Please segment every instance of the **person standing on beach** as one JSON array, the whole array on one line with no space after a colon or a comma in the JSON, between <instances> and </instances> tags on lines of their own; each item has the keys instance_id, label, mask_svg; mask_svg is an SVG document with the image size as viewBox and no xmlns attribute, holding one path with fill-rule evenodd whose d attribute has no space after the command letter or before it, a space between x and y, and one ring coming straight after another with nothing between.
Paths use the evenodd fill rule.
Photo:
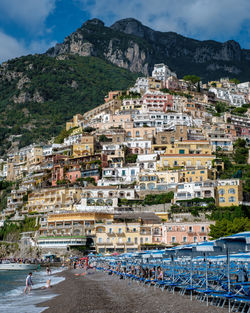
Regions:
<instances>
[{"instance_id":1,"label":"person standing on beach","mask_svg":"<svg viewBox=\"0 0 250 313\"><path fill-rule=\"evenodd\" d=\"M32 277L32 273L30 272L26 279L26 286L24 292L25 295L26 293L26 292L29 288L29 293L30 295L32 284L33 286Z\"/></svg>"},{"instance_id":2,"label":"person standing on beach","mask_svg":"<svg viewBox=\"0 0 250 313\"><path fill-rule=\"evenodd\" d=\"M47 275L51 275L51 270L49 266L48 265L46 269Z\"/></svg>"}]
</instances>

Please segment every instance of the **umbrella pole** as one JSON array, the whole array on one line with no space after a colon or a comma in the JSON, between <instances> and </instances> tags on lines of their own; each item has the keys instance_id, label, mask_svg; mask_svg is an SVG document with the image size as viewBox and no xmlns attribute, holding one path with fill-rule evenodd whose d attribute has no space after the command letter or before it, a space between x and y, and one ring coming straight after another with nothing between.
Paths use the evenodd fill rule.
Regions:
<instances>
[{"instance_id":1,"label":"umbrella pole","mask_svg":"<svg viewBox=\"0 0 250 313\"><path fill-rule=\"evenodd\" d=\"M208 278L207 263L207 256L205 251L204 255L205 259L205 273L206 287L206 291L208 288ZM207 294L206 301L207 299L206 303L207 301L207 307L208 305L208 292Z\"/></svg>"},{"instance_id":2,"label":"umbrella pole","mask_svg":"<svg viewBox=\"0 0 250 313\"><path fill-rule=\"evenodd\" d=\"M190 280L191 290L191 302L192 300L192 283L193 269L192 262L193 254L191 251L191 261L190 259L191 265L190 263L191 267L190 276L191 282Z\"/></svg>"},{"instance_id":3,"label":"umbrella pole","mask_svg":"<svg viewBox=\"0 0 250 313\"><path fill-rule=\"evenodd\" d=\"M228 293L230 297L231 284L230 286L230 252L228 246L227 248L227 267L228 283ZM232 311L231 310L231 303L230 298L228 298L229 300L228 308L228 312Z\"/></svg>"}]
</instances>

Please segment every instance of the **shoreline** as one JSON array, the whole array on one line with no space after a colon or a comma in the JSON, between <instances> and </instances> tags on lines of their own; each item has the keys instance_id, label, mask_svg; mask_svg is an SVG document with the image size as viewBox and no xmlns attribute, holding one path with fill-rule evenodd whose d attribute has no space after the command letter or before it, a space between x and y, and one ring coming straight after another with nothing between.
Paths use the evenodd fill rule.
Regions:
<instances>
[{"instance_id":1,"label":"shoreline","mask_svg":"<svg viewBox=\"0 0 250 313\"><path fill-rule=\"evenodd\" d=\"M134 281L122 280L114 276L110 276L106 273L92 270L88 270L87 274L83 276L76 276L73 274L81 274L84 270L67 270L59 274L65 277L65 280L54 286L48 292L55 294L57 295L50 300L37 304L36 306L44 309L43 313L57 313L61 312L66 313L114 313L153 313L181 313L185 312L189 313L226 313L227 309L219 308L212 306L207 307L205 303L201 303L194 299L191 301L189 296L182 296L178 293L172 294L165 290L162 292L159 288L155 288L142 285Z\"/></svg>"}]
</instances>

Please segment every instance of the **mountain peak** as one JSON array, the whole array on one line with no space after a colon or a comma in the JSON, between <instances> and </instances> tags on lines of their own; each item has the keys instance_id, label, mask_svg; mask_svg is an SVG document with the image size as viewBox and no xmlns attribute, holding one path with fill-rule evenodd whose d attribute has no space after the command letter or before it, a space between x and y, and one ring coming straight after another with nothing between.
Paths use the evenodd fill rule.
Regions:
<instances>
[{"instance_id":1,"label":"mountain peak","mask_svg":"<svg viewBox=\"0 0 250 313\"><path fill-rule=\"evenodd\" d=\"M145 26L139 21L133 18L125 18L127 19L122 19L114 23L110 28L114 30L122 32L127 34L131 34L140 37L144 37L145 33L145 28L148 28Z\"/></svg>"},{"instance_id":2,"label":"mountain peak","mask_svg":"<svg viewBox=\"0 0 250 313\"><path fill-rule=\"evenodd\" d=\"M82 26L91 25L96 25L103 26L105 25L103 21L97 18L93 18L93 19L88 20L82 24L84 25Z\"/></svg>"}]
</instances>

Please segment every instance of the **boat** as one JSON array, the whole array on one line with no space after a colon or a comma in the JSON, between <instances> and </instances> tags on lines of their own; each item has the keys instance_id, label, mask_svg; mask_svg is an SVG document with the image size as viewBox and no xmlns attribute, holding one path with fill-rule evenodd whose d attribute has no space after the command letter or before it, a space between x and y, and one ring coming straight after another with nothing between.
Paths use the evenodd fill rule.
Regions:
<instances>
[{"instance_id":1,"label":"boat","mask_svg":"<svg viewBox=\"0 0 250 313\"><path fill-rule=\"evenodd\" d=\"M39 267L38 266L37 264L30 264L26 263L28 264L22 263L14 263L8 262L10 263L0 263L0 270L35 270Z\"/></svg>"}]
</instances>

